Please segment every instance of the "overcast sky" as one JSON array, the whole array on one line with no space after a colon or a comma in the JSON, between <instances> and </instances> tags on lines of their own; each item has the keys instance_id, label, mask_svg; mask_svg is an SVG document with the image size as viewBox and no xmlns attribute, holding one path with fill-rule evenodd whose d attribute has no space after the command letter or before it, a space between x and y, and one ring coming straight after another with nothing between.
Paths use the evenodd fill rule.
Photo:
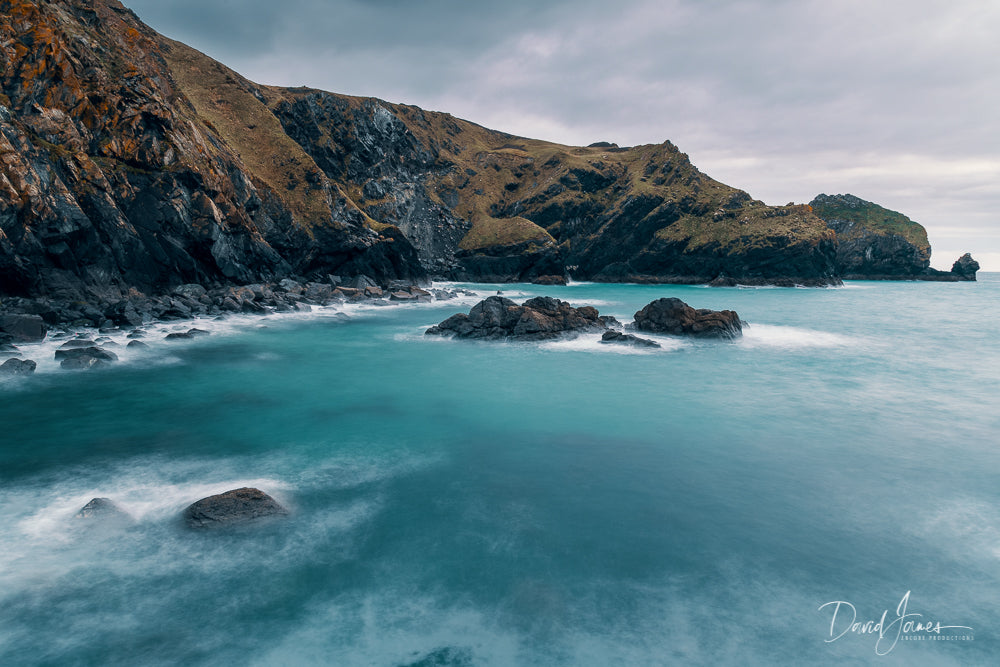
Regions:
<instances>
[{"instance_id":1,"label":"overcast sky","mask_svg":"<svg viewBox=\"0 0 1000 667\"><path fill-rule=\"evenodd\" d=\"M1000 2L985 0L511 0L488 2L463 0L124 0L142 19L163 34L188 43L259 83L309 86L342 93L373 96L450 113L501 131L576 145L608 140L624 145L674 141L702 171L771 204L806 203L817 194L851 193L907 215L928 228L935 267L948 269L961 253L971 251L986 270L1000 271Z\"/></svg>"}]
</instances>

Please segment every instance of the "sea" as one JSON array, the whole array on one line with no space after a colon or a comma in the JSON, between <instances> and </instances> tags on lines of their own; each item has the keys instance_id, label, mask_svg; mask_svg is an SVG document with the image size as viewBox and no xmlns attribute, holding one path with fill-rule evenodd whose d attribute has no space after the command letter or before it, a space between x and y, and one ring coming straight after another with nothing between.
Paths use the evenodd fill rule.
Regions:
<instances>
[{"instance_id":1,"label":"sea","mask_svg":"<svg viewBox=\"0 0 1000 667\"><path fill-rule=\"evenodd\" d=\"M62 371L52 356L65 337L21 347L39 366L34 376L0 380L0 665L997 665L1000 653L1000 274L981 273L978 283L848 282L841 289L733 288L575 283L566 286L437 284L471 293L427 304L333 306L302 313L154 324L143 328L147 349L126 348L128 330L106 334L120 361L93 371ZM463 341L424 335L425 329L499 291L515 301L546 294L630 322L639 308L659 297L678 297L696 308L733 309L748 323L735 342L653 336L661 349L605 345L596 334L552 342ZM179 518L186 505L210 495L246 486L262 489L290 509L285 519L218 531L189 531ZM121 522L78 518L77 512L94 497L110 498L130 516ZM211 333L191 340L164 340L165 334L195 327Z\"/></svg>"}]
</instances>

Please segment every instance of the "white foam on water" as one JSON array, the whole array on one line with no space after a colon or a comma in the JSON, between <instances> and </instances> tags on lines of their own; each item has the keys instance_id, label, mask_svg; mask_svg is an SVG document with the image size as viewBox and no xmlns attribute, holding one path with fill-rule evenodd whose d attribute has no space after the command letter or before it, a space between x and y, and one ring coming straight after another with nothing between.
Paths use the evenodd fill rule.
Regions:
<instances>
[{"instance_id":1,"label":"white foam on water","mask_svg":"<svg viewBox=\"0 0 1000 667\"><path fill-rule=\"evenodd\" d=\"M563 352L592 352L628 355L648 355L677 350L684 347L688 344L681 339L659 336L648 335L644 333L640 337L647 338L661 344L659 348L613 343L604 343L601 339L602 334L584 334L575 338L546 341L539 344L540 349Z\"/></svg>"},{"instance_id":2,"label":"white foam on water","mask_svg":"<svg viewBox=\"0 0 1000 667\"><path fill-rule=\"evenodd\" d=\"M735 342L742 347L751 349L768 348L775 348L793 350L815 348L828 348L849 346L858 343L854 339L838 334L796 327L761 324L754 323L743 326L743 336Z\"/></svg>"}]
</instances>

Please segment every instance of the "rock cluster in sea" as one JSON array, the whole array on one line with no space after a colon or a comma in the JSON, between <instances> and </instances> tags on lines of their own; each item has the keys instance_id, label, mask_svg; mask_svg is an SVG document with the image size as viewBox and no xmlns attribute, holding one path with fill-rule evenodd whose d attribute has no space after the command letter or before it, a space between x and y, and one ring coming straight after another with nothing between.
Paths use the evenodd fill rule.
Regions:
<instances>
[{"instance_id":1,"label":"rock cluster in sea","mask_svg":"<svg viewBox=\"0 0 1000 667\"><path fill-rule=\"evenodd\" d=\"M468 314L458 313L427 330L425 334L449 336L461 339L510 340L531 341L546 340L583 333L603 333L602 342L658 347L656 342L619 331L621 325L612 317L600 316L598 310L590 306L574 307L567 302L549 297L536 297L519 304L501 296L492 296L475 305ZM729 310L719 311L692 308L678 298L665 298L652 302L635 314L634 328L640 331L705 338L733 339L742 335L742 323L737 313Z\"/></svg>"},{"instance_id":2,"label":"rock cluster in sea","mask_svg":"<svg viewBox=\"0 0 1000 667\"><path fill-rule=\"evenodd\" d=\"M219 528L250 523L273 517L288 516L288 510L267 493L255 488L243 487L201 499L193 503L183 510L181 517L188 528L199 530ZM95 497L76 513L76 518L98 522L102 524L131 522L133 518L130 514L110 498Z\"/></svg>"}]
</instances>

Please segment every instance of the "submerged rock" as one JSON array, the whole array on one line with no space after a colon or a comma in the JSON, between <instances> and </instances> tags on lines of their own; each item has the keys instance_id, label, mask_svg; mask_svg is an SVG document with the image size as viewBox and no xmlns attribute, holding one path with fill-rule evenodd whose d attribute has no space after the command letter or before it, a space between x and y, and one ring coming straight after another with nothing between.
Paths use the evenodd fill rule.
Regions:
<instances>
[{"instance_id":1,"label":"submerged rock","mask_svg":"<svg viewBox=\"0 0 1000 667\"><path fill-rule=\"evenodd\" d=\"M129 514L113 501L108 498L97 497L88 502L75 516L80 519L101 519L130 520L133 518Z\"/></svg>"},{"instance_id":2,"label":"submerged rock","mask_svg":"<svg viewBox=\"0 0 1000 667\"><path fill-rule=\"evenodd\" d=\"M635 329L642 331L706 338L723 338L732 339L742 335L742 323L737 313L729 310L717 311L706 309L695 309L678 298L661 298L649 304L635 314Z\"/></svg>"},{"instance_id":3,"label":"submerged rock","mask_svg":"<svg viewBox=\"0 0 1000 667\"><path fill-rule=\"evenodd\" d=\"M620 331L613 330L608 331L603 334L601 342L606 343L621 344L645 347L660 348L660 344L652 340L638 337L630 334L626 334Z\"/></svg>"},{"instance_id":4,"label":"submerged rock","mask_svg":"<svg viewBox=\"0 0 1000 667\"><path fill-rule=\"evenodd\" d=\"M213 528L245 523L263 518L288 515L288 511L270 496L259 489L244 487L202 499L187 507L182 514L187 527L198 529Z\"/></svg>"},{"instance_id":5,"label":"submerged rock","mask_svg":"<svg viewBox=\"0 0 1000 667\"><path fill-rule=\"evenodd\" d=\"M32 360L23 360L12 358L0 365L0 375L30 375L36 370L36 362Z\"/></svg>"},{"instance_id":6,"label":"submerged rock","mask_svg":"<svg viewBox=\"0 0 1000 667\"><path fill-rule=\"evenodd\" d=\"M93 356L85 355L64 358L60 364L63 369L72 370L88 370L105 366L109 363L102 359Z\"/></svg>"},{"instance_id":7,"label":"submerged rock","mask_svg":"<svg viewBox=\"0 0 1000 667\"><path fill-rule=\"evenodd\" d=\"M606 327L595 308L588 306L574 308L569 303L549 297L536 297L518 305L514 301L498 296L492 296L475 305L468 314L458 313L424 332L430 335L452 335L458 338L480 339L545 340L575 333L604 331Z\"/></svg>"},{"instance_id":8,"label":"submerged rock","mask_svg":"<svg viewBox=\"0 0 1000 667\"><path fill-rule=\"evenodd\" d=\"M116 354L97 346L92 346L86 347L78 347L56 350L55 355L55 360L66 360L74 358L91 357L103 361L117 361L118 358Z\"/></svg>"}]
</instances>

